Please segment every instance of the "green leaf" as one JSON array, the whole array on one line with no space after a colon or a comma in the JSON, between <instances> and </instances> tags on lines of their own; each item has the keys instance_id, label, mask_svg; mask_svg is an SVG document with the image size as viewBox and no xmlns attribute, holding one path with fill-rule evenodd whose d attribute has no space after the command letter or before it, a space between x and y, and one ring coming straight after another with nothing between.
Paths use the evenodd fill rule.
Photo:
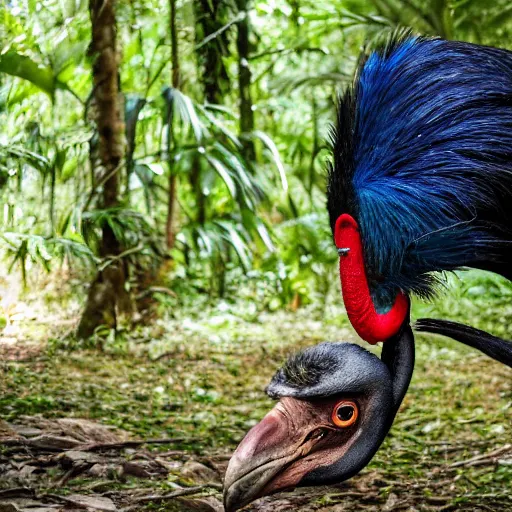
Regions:
<instances>
[{"instance_id":1,"label":"green leaf","mask_svg":"<svg viewBox=\"0 0 512 512\"><path fill-rule=\"evenodd\" d=\"M149 163L145 164L148 169L153 173L160 176L164 174L164 169L162 164L157 162L152 162L154 163Z\"/></svg>"},{"instance_id":2,"label":"green leaf","mask_svg":"<svg viewBox=\"0 0 512 512\"><path fill-rule=\"evenodd\" d=\"M251 268L252 264L250 252L246 244L242 239L237 231L231 223L224 221L215 221L214 223L223 229L224 233L222 235L225 241L229 243L234 249L237 254L244 271L247 271Z\"/></svg>"},{"instance_id":3,"label":"green leaf","mask_svg":"<svg viewBox=\"0 0 512 512\"><path fill-rule=\"evenodd\" d=\"M267 228L260 220L256 221L256 228L260 237L269 251L273 252L275 251L275 247L271 239L270 234Z\"/></svg>"},{"instance_id":4,"label":"green leaf","mask_svg":"<svg viewBox=\"0 0 512 512\"><path fill-rule=\"evenodd\" d=\"M22 55L12 50L10 50L0 56L0 71L12 76L18 77L26 80L33 84L53 98L56 88L56 82L52 71L50 68L39 65L28 56Z\"/></svg>"},{"instance_id":5,"label":"green leaf","mask_svg":"<svg viewBox=\"0 0 512 512\"><path fill-rule=\"evenodd\" d=\"M15 159L20 160L27 164L32 166L43 174L47 173L50 167L50 163L48 159L42 155L26 149L21 146L16 145L4 146L0 145L0 156L5 155Z\"/></svg>"},{"instance_id":6,"label":"green leaf","mask_svg":"<svg viewBox=\"0 0 512 512\"><path fill-rule=\"evenodd\" d=\"M248 170L234 153L230 152L226 147L216 141L213 146L224 160L235 172L237 177L244 187L251 188L252 184L249 175Z\"/></svg>"},{"instance_id":7,"label":"green leaf","mask_svg":"<svg viewBox=\"0 0 512 512\"><path fill-rule=\"evenodd\" d=\"M288 191L288 183L284 167L280 157L279 152L274 142L268 135L261 131L256 130L250 134L261 140L266 147L267 147L271 154L280 176L282 185L284 191Z\"/></svg>"},{"instance_id":8,"label":"green leaf","mask_svg":"<svg viewBox=\"0 0 512 512\"><path fill-rule=\"evenodd\" d=\"M193 103L191 99L176 89L173 89L173 99L175 103L175 106L181 119L185 122L190 124L194 132L195 137L198 142L201 141L206 130L203 124L200 120L198 116Z\"/></svg>"},{"instance_id":9,"label":"green leaf","mask_svg":"<svg viewBox=\"0 0 512 512\"><path fill-rule=\"evenodd\" d=\"M236 199L236 187L235 183L231 177L227 168L216 158L207 154L204 155L206 159L218 174L224 182L230 193L233 199Z\"/></svg>"},{"instance_id":10,"label":"green leaf","mask_svg":"<svg viewBox=\"0 0 512 512\"><path fill-rule=\"evenodd\" d=\"M198 108L213 126L219 130L223 134L235 145L237 149L242 149L242 145L237 136L231 131L225 127L223 123L219 120L211 113L207 109L202 106L198 106Z\"/></svg>"},{"instance_id":11,"label":"green leaf","mask_svg":"<svg viewBox=\"0 0 512 512\"><path fill-rule=\"evenodd\" d=\"M213 255L214 251L214 245L212 242L211 238L207 232L206 232L203 228L199 227L196 229L198 237L202 242L203 247L206 251L209 256Z\"/></svg>"},{"instance_id":12,"label":"green leaf","mask_svg":"<svg viewBox=\"0 0 512 512\"><path fill-rule=\"evenodd\" d=\"M76 68L83 59L86 54L89 43L89 40L78 41L74 43L70 43L68 39L65 39L59 43L52 53L52 57L51 61L54 75L63 82L72 78Z\"/></svg>"},{"instance_id":13,"label":"green leaf","mask_svg":"<svg viewBox=\"0 0 512 512\"><path fill-rule=\"evenodd\" d=\"M136 128L140 113L142 109L146 104L146 100L136 95L128 94L125 99L125 132L128 144L128 146L133 152L135 144Z\"/></svg>"}]
</instances>

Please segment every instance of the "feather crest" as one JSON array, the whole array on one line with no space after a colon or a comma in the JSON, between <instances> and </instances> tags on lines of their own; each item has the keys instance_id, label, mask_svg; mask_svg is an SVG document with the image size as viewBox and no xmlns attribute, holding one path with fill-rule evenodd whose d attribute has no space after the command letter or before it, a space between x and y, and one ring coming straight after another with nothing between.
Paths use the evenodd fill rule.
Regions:
<instances>
[{"instance_id":1,"label":"feather crest","mask_svg":"<svg viewBox=\"0 0 512 512\"><path fill-rule=\"evenodd\" d=\"M332 229L339 214L348 213L356 219L360 227L369 282L376 304L385 304L394 298L397 289L427 297L432 295L437 278L432 272L455 269L466 266L488 269L511 278L512 238L512 53L504 50L458 42L402 35L393 38L362 61L353 84L341 97L337 125L332 135L334 159L328 178L328 207Z\"/></svg>"}]
</instances>

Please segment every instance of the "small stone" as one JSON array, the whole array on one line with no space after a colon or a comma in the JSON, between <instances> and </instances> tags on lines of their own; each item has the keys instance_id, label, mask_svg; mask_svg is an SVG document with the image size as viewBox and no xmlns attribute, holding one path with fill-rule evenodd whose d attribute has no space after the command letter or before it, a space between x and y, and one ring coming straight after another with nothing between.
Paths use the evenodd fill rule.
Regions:
<instances>
[{"instance_id":1,"label":"small stone","mask_svg":"<svg viewBox=\"0 0 512 512\"><path fill-rule=\"evenodd\" d=\"M88 474L93 477L100 478L105 478L108 476L109 472L109 466L106 464L95 464L88 470Z\"/></svg>"},{"instance_id":2,"label":"small stone","mask_svg":"<svg viewBox=\"0 0 512 512\"><path fill-rule=\"evenodd\" d=\"M11 425L12 429L19 435L25 437L35 437L41 435L43 431L42 430L38 428L34 428L26 426L20 425Z\"/></svg>"}]
</instances>

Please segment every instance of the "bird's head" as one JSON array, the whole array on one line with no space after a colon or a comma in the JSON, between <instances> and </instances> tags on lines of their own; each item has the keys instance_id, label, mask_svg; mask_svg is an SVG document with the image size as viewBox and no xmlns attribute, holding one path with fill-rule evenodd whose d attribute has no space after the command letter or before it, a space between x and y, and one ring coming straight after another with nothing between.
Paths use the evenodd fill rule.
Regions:
<instances>
[{"instance_id":1,"label":"bird's head","mask_svg":"<svg viewBox=\"0 0 512 512\"><path fill-rule=\"evenodd\" d=\"M228 466L224 484L224 497L226 512L233 512L259 497L299 486L309 486L339 483L356 474L368 464L387 434L408 385L412 371L414 355L412 334L408 325L399 336L385 344L382 360L359 346L348 343L323 343L292 356L275 375L267 389L267 393L278 401L274 408L248 433L236 450ZM401 364L401 374L395 375L394 364Z\"/></svg>"}]
</instances>

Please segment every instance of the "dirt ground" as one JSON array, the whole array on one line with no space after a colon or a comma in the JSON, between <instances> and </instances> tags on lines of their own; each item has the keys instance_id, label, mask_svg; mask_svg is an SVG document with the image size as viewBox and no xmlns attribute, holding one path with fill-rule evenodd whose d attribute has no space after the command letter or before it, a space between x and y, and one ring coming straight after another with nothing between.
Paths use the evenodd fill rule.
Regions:
<instances>
[{"instance_id":1,"label":"dirt ground","mask_svg":"<svg viewBox=\"0 0 512 512\"><path fill-rule=\"evenodd\" d=\"M260 419L272 404L262 391L272 375L290 352L323 340L354 339L339 311L328 311L321 317L306 310L293 313L234 312L225 306L209 313L204 318L184 317L156 320L152 326L129 330L119 338L100 340L94 346L79 344L69 336L69 323L40 323L36 318L21 320L0 336L0 511L48 512L62 510L133 510L222 511L221 484L229 456L246 431ZM417 362L413 381L391 432L371 464L358 476L338 487L301 489L259 500L245 509L252 512L303 511L512 511L512 375L510 369L449 340L417 336Z\"/></svg>"}]
</instances>

